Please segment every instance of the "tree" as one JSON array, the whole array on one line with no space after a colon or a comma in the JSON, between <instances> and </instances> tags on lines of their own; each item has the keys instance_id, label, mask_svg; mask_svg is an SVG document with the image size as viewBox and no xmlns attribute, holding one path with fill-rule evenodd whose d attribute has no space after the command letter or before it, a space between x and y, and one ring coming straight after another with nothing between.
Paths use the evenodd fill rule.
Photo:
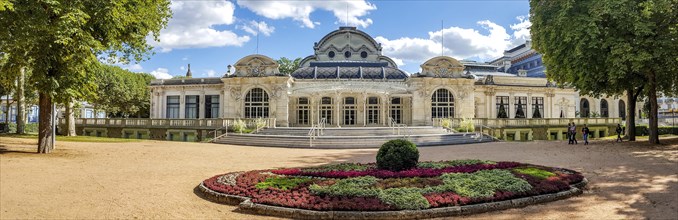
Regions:
<instances>
[{"instance_id":1,"label":"tree","mask_svg":"<svg viewBox=\"0 0 678 220\"><path fill-rule=\"evenodd\" d=\"M626 93L628 106L627 128L629 140L635 140L635 104L643 91L655 104L657 88L661 91L671 90L671 85L676 85L676 59L678 50L676 31L676 7L678 0L607 0L576 2L572 0L566 1L531 0L531 32L534 48L543 55L545 65L549 68L548 77L557 82L573 86L582 94L599 97L603 94L612 95L620 95ZM656 125L656 111L653 116ZM651 137L651 142L658 143L658 138L654 142Z\"/></svg>"},{"instance_id":2,"label":"tree","mask_svg":"<svg viewBox=\"0 0 678 220\"><path fill-rule=\"evenodd\" d=\"M34 82L39 91L39 128L38 153L50 153L54 147L51 140L53 136L51 118L53 114L51 108L54 101L60 101L59 97L75 98L87 96L95 91L91 73L87 68L98 62L98 58L105 58L111 61L124 63L134 60L140 61L153 49L145 42L149 34L157 40L159 31L165 26L170 15L169 0L138 0L104 1L74 0L65 1L43 0L12 0L12 10L6 10L0 13L0 48L3 53L14 54L22 54L32 72L29 82Z\"/></svg>"},{"instance_id":3,"label":"tree","mask_svg":"<svg viewBox=\"0 0 678 220\"><path fill-rule=\"evenodd\" d=\"M13 4L8 0L0 0L0 12L2 11L9 10L13 10Z\"/></svg>"},{"instance_id":4,"label":"tree","mask_svg":"<svg viewBox=\"0 0 678 220\"><path fill-rule=\"evenodd\" d=\"M303 60L301 58L297 58L293 60L291 60L285 57L281 57L280 59L276 60L279 65L280 63L280 65L279 69L281 74L289 75L293 72L299 68L301 60Z\"/></svg>"},{"instance_id":5,"label":"tree","mask_svg":"<svg viewBox=\"0 0 678 220\"><path fill-rule=\"evenodd\" d=\"M98 109L105 110L110 117L129 117L133 116L140 117L148 117L150 114L150 90L148 86L154 77L146 73L136 73L128 71L116 66L107 65L103 64L99 64L94 74L96 77L97 90L96 95L88 99Z\"/></svg>"}]
</instances>

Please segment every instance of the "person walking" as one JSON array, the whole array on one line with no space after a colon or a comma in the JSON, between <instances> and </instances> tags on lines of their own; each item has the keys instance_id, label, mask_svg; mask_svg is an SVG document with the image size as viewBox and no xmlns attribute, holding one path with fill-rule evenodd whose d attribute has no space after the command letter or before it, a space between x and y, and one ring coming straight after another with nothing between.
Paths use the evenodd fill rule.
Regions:
<instances>
[{"instance_id":1,"label":"person walking","mask_svg":"<svg viewBox=\"0 0 678 220\"><path fill-rule=\"evenodd\" d=\"M578 144L577 140L576 139L576 126L574 122L572 122L571 133L572 131L572 139L574 144Z\"/></svg>"},{"instance_id":2,"label":"person walking","mask_svg":"<svg viewBox=\"0 0 678 220\"><path fill-rule=\"evenodd\" d=\"M619 123L616 129L616 131L618 138L617 136L616 142L622 142L621 134L623 130L620 125Z\"/></svg>"},{"instance_id":3,"label":"person walking","mask_svg":"<svg viewBox=\"0 0 678 220\"><path fill-rule=\"evenodd\" d=\"M585 142L583 143L586 145L588 145L589 141L588 143L588 137L590 132L589 129L585 123L584 126L582 129L583 138Z\"/></svg>"},{"instance_id":4,"label":"person walking","mask_svg":"<svg viewBox=\"0 0 678 220\"><path fill-rule=\"evenodd\" d=\"M568 123L567 130L567 134L568 144L573 144L571 132L572 123Z\"/></svg>"}]
</instances>

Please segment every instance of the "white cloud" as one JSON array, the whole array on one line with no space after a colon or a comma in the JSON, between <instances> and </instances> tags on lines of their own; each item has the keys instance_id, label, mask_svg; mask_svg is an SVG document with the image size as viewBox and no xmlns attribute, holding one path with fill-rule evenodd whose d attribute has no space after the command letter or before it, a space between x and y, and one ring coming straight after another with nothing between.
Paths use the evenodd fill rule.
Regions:
<instances>
[{"instance_id":1,"label":"white cloud","mask_svg":"<svg viewBox=\"0 0 678 220\"><path fill-rule=\"evenodd\" d=\"M404 37L396 39L388 39L382 36L375 37L375 40L382 44L384 54L399 62L403 62L422 63L428 59L441 55L441 49L444 54L458 59L477 58L484 60L490 60L502 56L504 51L529 39L529 31L530 21L523 16L518 16L519 24L509 25L514 34L507 33L507 29L488 20L477 22L478 26L488 33L483 35L480 30L472 28L451 27L428 33L428 38L416 38ZM443 43L441 46L441 39Z\"/></svg>"},{"instance_id":2,"label":"white cloud","mask_svg":"<svg viewBox=\"0 0 678 220\"><path fill-rule=\"evenodd\" d=\"M183 56L182 61L186 61L190 58L187 57L184 57Z\"/></svg>"},{"instance_id":3,"label":"white cloud","mask_svg":"<svg viewBox=\"0 0 678 220\"><path fill-rule=\"evenodd\" d=\"M216 72L217 71L213 70L210 69L209 71L208 69L206 73L207 77L214 77L216 76Z\"/></svg>"},{"instance_id":4,"label":"white cloud","mask_svg":"<svg viewBox=\"0 0 678 220\"><path fill-rule=\"evenodd\" d=\"M340 24L348 23L349 26L358 26L365 28L374 22L369 18L360 18L369 14L370 10L375 10L376 6L364 0L349 0L327 1L280 1L238 0L237 4L252 11L261 16L272 19L284 19L289 18L301 22L303 27L313 28L320 23L311 20L310 15L316 10L323 10L332 12Z\"/></svg>"},{"instance_id":5,"label":"white cloud","mask_svg":"<svg viewBox=\"0 0 678 220\"><path fill-rule=\"evenodd\" d=\"M269 25L263 21L259 22L254 21L250 21L245 24L246 25L240 26L239 27L239 28L255 36L260 32L265 36L269 36L275 31L275 27Z\"/></svg>"},{"instance_id":6,"label":"white cloud","mask_svg":"<svg viewBox=\"0 0 678 220\"><path fill-rule=\"evenodd\" d=\"M158 42L154 42L150 36L149 39L152 45L161 48L161 52L168 52L173 49L190 48L220 47L223 46L241 46L250 39L249 36L239 36L229 30L218 30L214 26L233 24L235 20L234 13L235 5L228 1L172 1L170 7L174 15L170 20L166 29L161 30Z\"/></svg>"},{"instance_id":7,"label":"white cloud","mask_svg":"<svg viewBox=\"0 0 678 220\"><path fill-rule=\"evenodd\" d=\"M530 31L531 23L529 20L529 16L518 16L516 19L521 22L518 22L520 23L510 25L510 28L514 31L513 36L513 40L512 47L517 46L523 43L527 40L531 39Z\"/></svg>"},{"instance_id":8,"label":"white cloud","mask_svg":"<svg viewBox=\"0 0 678 220\"><path fill-rule=\"evenodd\" d=\"M172 77L173 76L168 73L168 69L164 68L159 68L149 73L152 75L157 79L171 79Z\"/></svg>"},{"instance_id":9,"label":"white cloud","mask_svg":"<svg viewBox=\"0 0 678 220\"><path fill-rule=\"evenodd\" d=\"M183 71L184 70L186 70L186 67L184 66L180 66L180 68L179 69Z\"/></svg>"},{"instance_id":10,"label":"white cloud","mask_svg":"<svg viewBox=\"0 0 678 220\"><path fill-rule=\"evenodd\" d=\"M143 68L140 64L133 64L129 65L123 66L123 68L133 72L140 72L144 69Z\"/></svg>"}]
</instances>

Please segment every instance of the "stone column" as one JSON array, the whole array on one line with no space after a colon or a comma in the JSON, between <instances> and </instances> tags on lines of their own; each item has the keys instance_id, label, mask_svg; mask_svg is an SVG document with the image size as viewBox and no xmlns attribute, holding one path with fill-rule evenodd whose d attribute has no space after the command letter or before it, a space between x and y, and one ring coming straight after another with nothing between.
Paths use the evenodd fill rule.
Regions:
<instances>
[{"instance_id":1,"label":"stone column","mask_svg":"<svg viewBox=\"0 0 678 220\"><path fill-rule=\"evenodd\" d=\"M185 88L182 88L180 95L179 117L180 119L184 119L185 117Z\"/></svg>"},{"instance_id":2,"label":"stone column","mask_svg":"<svg viewBox=\"0 0 678 220\"><path fill-rule=\"evenodd\" d=\"M532 93L527 93L526 108L527 108L525 112L526 112L525 118L532 118L533 114L532 104Z\"/></svg>"},{"instance_id":3,"label":"stone column","mask_svg":"<svg viewBox=\"0 0 678 220\"><path fill-rule=\"evenodd\" d=\"M509 99L508 114L508 118L515 118L515 108L514 104L515 102L514 98L514 94L515 93L511 92L509 94Z\"/></svg>"},{"instance_id":4,"label":"stone column","mask_svg":"<svg viewBox=\"0 0 678 220\"><path fill-rule=\"evenodd\" d=\"M335 111L333 111L334 113L336 125L337 127L340 126L342 121L340 117L342 116L342 110L340 107L343 102L343 100L341 100L341 95L340 93L336 93L334 98L335 100Z\"/></svg>"},{"instance_id":5,"label":"stone column","mask_svg":"<svg viewBox=\"0 0 678 220\"><path fill-rule=\"evenodd\" d=\"M199 101L198 106L199 114L198 118L200 119L204 119L205 117L205 89L203 86L201 92L199 96Z\"/></svg>"}]
</instances>

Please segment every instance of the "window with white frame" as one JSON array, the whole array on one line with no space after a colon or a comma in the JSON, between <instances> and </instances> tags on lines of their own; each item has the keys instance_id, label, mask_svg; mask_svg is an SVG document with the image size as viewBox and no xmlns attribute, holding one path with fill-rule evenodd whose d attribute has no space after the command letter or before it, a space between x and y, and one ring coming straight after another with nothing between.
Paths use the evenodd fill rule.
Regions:
<instances>
[{"instance_id":1,"label":"window with white frame","mask_svg":"<svg viewBox=\"0 0 678 220\"><path fill-rule=\"evenodd\" d=\"M247 94L245 98L245 109L244 114L245 112L244 118L265 118L269 117L269 97L267 93L263 89L259 88L252 88Z\"/></svg>"},{"instance_id":2,"label":"window with white frame","mask_svg":"<svg viewBox=\"0 0 678 220\"><path fill-rule=\"evenodd\" d=\"M431 100L431 110L432 118L450 118L454 117L454 99L453 95L449 90L445 89L437 89L433 94Z\"/></svg>"}]
</instances>

